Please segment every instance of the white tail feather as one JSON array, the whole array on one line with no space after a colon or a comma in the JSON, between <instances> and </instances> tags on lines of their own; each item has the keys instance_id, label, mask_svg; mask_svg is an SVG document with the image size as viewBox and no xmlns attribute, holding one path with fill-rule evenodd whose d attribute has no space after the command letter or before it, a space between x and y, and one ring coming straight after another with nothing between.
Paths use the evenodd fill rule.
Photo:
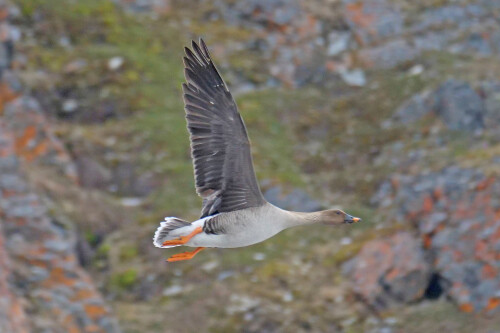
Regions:
<instances>
[{"instance_id":1,"label":"white tail feather","mask_svg":"<svg viewBox=\"0 0 500 333\"><path fill-rule=\"evenodd\" d=\"M176 217L166 217L165 222L161 222L160 225L155 232L153 239L153 243L155 247L162 248L170 248L175 247L180 245L163 246L163 242L169 239L169 234L171 231L191 225L191 223L182 220Z\"/></svg>"}]
</instances>

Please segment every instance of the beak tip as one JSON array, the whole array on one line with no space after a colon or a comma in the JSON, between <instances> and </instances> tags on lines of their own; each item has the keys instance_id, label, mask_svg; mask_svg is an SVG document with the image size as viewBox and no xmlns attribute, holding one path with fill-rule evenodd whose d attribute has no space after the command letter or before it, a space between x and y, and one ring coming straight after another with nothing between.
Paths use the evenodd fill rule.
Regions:
<instances>
[{"instance_id":1,"label":"beak tip","mask_svg":"<svg viewBox=\"0 0 500 333\"><path fill-rule=\"evenodd\" d=\"M355 217L353 219L354 223L360 222L363 220L361 218Z\"/></svg>"}]
</instances>

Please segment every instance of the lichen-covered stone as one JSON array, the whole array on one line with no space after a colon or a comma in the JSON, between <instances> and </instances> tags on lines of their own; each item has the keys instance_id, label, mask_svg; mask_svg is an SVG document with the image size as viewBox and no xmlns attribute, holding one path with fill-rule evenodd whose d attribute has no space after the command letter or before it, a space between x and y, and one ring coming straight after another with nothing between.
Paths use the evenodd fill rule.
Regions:
<instances>
[{"instance_id":1,"label":"lichen-covered stone","mask_svg":"<svg viewBox=\"0 0 500 333\"><path fill-rule=\"evenodd\" d=\"M384 211L401 221L406 221L417 227L422 246L432 259L432 271L439 275L446 294L456 302L463 311L492 312L500 311L500 217L500 182L497 177L487 176L476 170L450 167L441 171L417 176L399 176L396 187L394 182L388 182L390 190L383 185L383 192L376 196L376 201L381 203L386 195L392 197L391 204L384 207Z\"/></svg>"},{"instance_id":2,"label":"lichen-covered stone","mask_svg":"<svg viewBox=\"0 0 500 333\"><path fill-rule=\"evenodd\" d=\"M93 284L88 274L80 267L75 254L76 238L73 231L57 222L49 213L43 200L30 184L23 170L26 164L34 162L49 164L55 166L71 179L76 180L74 167L68 153L53 134L47 120L34 99L20 95L19 91L12 89L13 76L4 75L0 85L0 332L19 333L36 332L71 333L84 332L120 332L119 328L110 310ZM0 21L5 19L3 1L0 4Z\"/></svg>"},{"instance_id":3,"label":"lichen-covered stone","mask_svg":"<svg viewBox=\"0 0 500 333\"><path fill-rule=\"evenodd\" d=\"M344 14L347 22L353 31L359 42L363 45L367 45L374 44L382 40L392 37L398 36L403 33L404 23L404 16L397 4L384 0L367 0L363 1L355 0L344 0Z\"/></svg>"},{"instance_id":4,"label":"lichen-covered stone","mask_svg":"<svg viewBox=\"0 0 500 333\"><path fill-rule=\"evenodd\" d=\"M3 116L8 127L13 133L15 140L14 147L18 157L28 162L40 161L46 164L58 166L66 175L76 181L76 169L69 155L61 143L54 135L37 101L30 97L26 96L22 96L11 101L5 105L4 114Z\"/></svg>"},{"instance_id":5,"label":"lichen-covered stone","mask_svg":"<svg viewBox=\"0 0 500 333\"><path fill-rule=\"evenodd\" d=\"M405 303L417 300L422 297L426 289L431 270L419 242L409 232L399 232L386 239L377 239L366 243L356 257L344 265L343 273L350 281L354 292L371 305L380 310L399 303Z\"/></svg>"},{"instance_id":6,"label":"lichen-covered stone","mask_svg":"<svg viewBox=\"0 0 500 333\"><path fill-rule=\"evenodd\" d=\"M9 286L23 297L29 299L26 310L29 314L30 325L34 331L50 330L52 332L85 332L88 325L96 327L95 332L118 332L118 327L104 301L91 282L90 278L79 265L74 252L75 246L75 238L71 231L61 227L49 216L40 198L26 183L22 170L17 162L16 136L5 124L5 120L0 118L0 221L6 241L0 247L0 252L8 254L12 260L11 271L16 277L14 286ZM19 167L13 168L13 163ZM22 316L23 309L19 309ZM4 272L4 266L0 271ZM0 275L0 285L2 280Z\"/></svg>"},{"instance_id":7,"label":"lichen-covered stone","mask_svg":"<svg viewBox=\"0 0 500 333\"><path fill-rule=\"evenodd\" d=\"M13 293L10 283L11 274L12 274L10 261L6 252L4 251L5 247L5 242L2 231L2 227L0 223L0 332L22 333L26 333L30 332L30 328L25 311L18 296Z\"/></svg>"}]
</instances>

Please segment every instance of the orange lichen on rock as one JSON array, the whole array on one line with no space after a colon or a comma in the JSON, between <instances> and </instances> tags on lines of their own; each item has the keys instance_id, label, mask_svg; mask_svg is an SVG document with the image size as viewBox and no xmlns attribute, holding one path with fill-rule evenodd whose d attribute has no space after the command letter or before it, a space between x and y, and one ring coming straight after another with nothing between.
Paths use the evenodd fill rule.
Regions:
<instances>
[{"instance_id":1,"label":"orange lichen on rock","mask_svg":"<svg viewBox=\"0 0 500 333\"><path fill-rule=\"evenodd\" d=\"M490 311L497 308L500 304L500 298L496 297L492 297L494 298L490 298L486 307L486 310L489 311Z\"/></svg>"},{"instance_id":2,"label":"orange lichen on rock","mask_svg":"<svg viewBox=\"0 0 500 333\"><path fill-rule=\"evenodd\" d=\"M93 325L89 325L85 326L84 331L87 333L96 333L103 332L103 331L99 326L92 324Z\"/></svg>"},{"instance_id":3,"label":"orange lichen on rock","mask_svg":"<svg viewBox=\"0 0 500 333\"><path fill-rule=\"evenodd\" d=\"M378 309L383 309L396 302L392 293L397 293L399 302L416 300L423 294L427 285L426 278L430 275L430 271L418 242L407 232L400 232L381 240L377 239L367 242L353 262L347 264L345 271L353 285L353 291ZM392 286L390 292L384 287L388 284Z\"/></svg>"},{"instance_id":4,"label":"orange lichen on rock","mask_svg":"<svg viewBox=\"0 0 500 333\"><path fill-rule=\"evenodd\" d=\"M57 267L52 269L49 278L44 281L44 286L49 288L55 285L59 285L72 286L76 283L76 280L72 278L67 277L67 274L64 269Z\"/></svg>"},{"instance_id":5,"label":"orange lichen on rock","mask_svg":"<svg viewBox=\"0 0 500 333\"><path fill-rule=\"evenodd\" d=\"M3 233L2 227L0 223L0 297L2 300L0 303L0 318L4 318L4 320L0 321L0 331L16 333L29 333L29 327L26 314L19 300L12 292L12 287L9 281L12 271L11 273L10 261L6 252L5 251Z\"/></svg>"},{"instance_id":6,"label":"orange lichen on rock","mask_svg":"<svg viewBox=\"0 0 500 333\"><path fill-rule=\"evenodd\" d=\"M424 198L423 205L422 209L424 213L431 213L434 205L433 202L432 197L429 195Z\"/></svg>"},{"instance_id":7,"label":"orange lichen on rock","mask_svg":"<svg viewBox=\"0 0 500 333\"><path fill-rule=\"evenodd\" d=\"M8 84L1 82L0 83L0 114L3 112L5 104L13 100L19 96L19 94L14 91L10 88Z\"/></svg>"},{"instance_id":8,"label":"orange lichen on rock","mask_svg":"<svg viewBox=\"0 0 500 333\"><path fill-rule=\"evenodd\" d=\"M93 298L98 297L94 291L87 289L81 289L83 290L78 290L72 298L72 300L77 301L77 300L79 301Z\"/></svg>"},{"instance_id":9,"label":"orange lichen on rock","mask_svg":"<svg viewBox=\"0 0 500 333\"><path fill-rule=\"evenodd\" d=\"M76 238L70 227L63 232L57 222L49 213L42 194L35 192L36 187L30 185L28 176L23 172L27 162L42 162L58 168L71 179L76 179L76 169L69 154L54 134L50 125L36 100L30 96L20 95L14 90L18 82L15 73L0 67L0 256L0 332L18 333L39 332L66 332L73 333L96 332L116 333L120 331L116 321L107 308L103 299L90 278L80 266L75 251ZM0 23L0 41L4 43L9 36L8 23L4 21ZM7 8L0 3L0 20L9 14ZM25 313L25 305L29 305L29 317ZM5 236L10 242L4 242ZM14 263L11 267L9 258ZM15 236L16 240L10 241Z\"/></svg>"},{"instance_id":10,"label":"orange lichen on rock","mask_svg":"<svg viewBox=\"0 0 500 333\"><path fill-rule=\"evenodd\" d=\"M429 234L425 234L422 236L423 240L423 246L425 249L429 249L431 247L432 243L432 236Z\"/></svg>"},{"instance_id":11,"label":"orange lichen on rock","mask_svg":"<svg viewBox=\"0 0 500 333\"><path fill-rule=\"evenodd\" d=\"M490 185L494 183L495 179L494 177L488 177L478 183L475 188L478 191L482 191L489 187Z\"/></svg>"},{"instance_id":12,"label":"orange lichen on rock","mask_svg":"<svg viewBox=\"0 0 500 333\"><path fill-rule=\"evenodd\" d=\"M474 308L472 304L468 303L464 303L459 306L460 310L464 312L470 313L474 311Z\"/></svg>"},{"instance_id":13,"label":"orange lichen on rock","mask_svg":"<svg viewBox=\"0 0 500 333\"><path fill-rule=\"evenodd\" d=\"M475 258L482 261L487 262L494 261L495 259L495 255L494 251L490 250L489 245L488 247L488 242L484 240L478 240L475 244Z\"/></svg>"},{"instance_id":14,"label":"orange lichen on rock","mask_svg":"<svg viewBox=\"0 0 500 333\"><path fill-rule=\"evenodd\" d=\"M486 177L482 171L473 169L447 168L441 171L422 175L400 177L401 183L397 189L391 186L392 178L388 179L377 195L377 199L380 204L390 197L390 206L383 206L384 212L390 211L393 215L405 216L417 226L422 247L431 258L429 265L434 272L452 284L443 292L458 304L462 310L467 312L500 311L499 300L493 297L500 282L500 211L497 200L500 196L500 184L496 177ZM391 271L389 277L395 273Z\"/></svg>"},{"instance_id":15,"label":"orange lichen on rock","mask_svg":"<svg viewBox=\"0 0 500 333\"><path fill-rule=\"evenodd\" d=\"M26 127L21 135L15 139L15 146L16 152L21 153L21 155L23 151L27 145L31 144L35 137L36 137L37 131L36 127L33 125L31 125Z\"/></svg>"},{"instance_id":16,"label":"orange lichen on rock","mask_svg":"<svg viewBox=\"0 0 500 333\"><path fill-rule=\"evenodd\" d=\"M483 266L482 273L482 277L485 279L492 279L496 277L497 275L497 271L492 265L486 264Z\"/></svg>"},{"instance_id":17,"label":"orange lichen on rock","mask_svg":"<svg viewBox=\"0 0 500 333\"><path fill-rule=\"evenodd\" d=\"M350 3L346 5L346 13L353 22L358 25L365 28L369 28L373 25L374 17L373 15L366 14L364 11L364 4L361 2L356 2L354 3Z\"/></svg>"},{"instance_id":18,"label":"orange lichen on rock","mask_svg":"<svg viewBox=\"0 0 500 333\"><path fill-rule=\"evenodd\" d=\"M440 200L444 197L444 193L442 188L441 187L437 187L435 190L434 188L433 195L436 201Z\"/></svg>"},{"instance_id":19,"label":"orange lichen on rock","mask_svg":"<svg viewBox=\"0 0 500 333\"><path fill-rule=\"evenodd\" d=\"M396 268L398 267L394 267L385 275L386 280L390 281L396 278L400 275L401 272Z\"/></svg>"},{"instance_id":20,"label":"orange lichen on rock","mask_svg":"<svg viewBox=\"0 0 500 333\"><path fill-rule=\"evenodd\" d=\"M109 312L101 305L88 304L84 306L85 311L89 316L90 318L95 319L96 319L105 315Z\"/></svg>"}]
</instances>

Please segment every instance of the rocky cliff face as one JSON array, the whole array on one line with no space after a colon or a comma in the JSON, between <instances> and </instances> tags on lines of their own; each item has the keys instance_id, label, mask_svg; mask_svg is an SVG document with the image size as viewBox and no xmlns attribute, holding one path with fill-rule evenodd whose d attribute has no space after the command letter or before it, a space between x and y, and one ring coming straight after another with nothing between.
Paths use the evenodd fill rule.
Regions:
<instances>
[{"instance_id":1,"label":"rocky cliff face","mask_svg":"<svg viewBox=\"0 0 500 333\"><path fill-rule=\"evenodd\" d=\"M17 91L15 76L4 67L0 96L0 274L0 331L16 333L29 332L120 332L117 324L103 298L94 286L91 278L80 266L76 256L76 237L72 226L57 220L51 215L44 199L30 183L24 169L29 164L40 164L49 165L57 169L61 177L68 177L68 181L76 182L75 168L63 145L54 135L36 100ZM5 14L2 25L3 34L9 34L9 26L5 21ZM8 10L8 5L2 4L2 11Z\"/></svg>"},{"instance_id":2,"label":"rocky cliff face","mask_svg":"<svg viewBox=\"0 0 500 333\"><path fill-rule=\"evenodd\" d=\"M385 183L377 195L383 210L390 210L390 215L397 220L413 223L418 240L413 256L419 252L426 253L428 260L425 269L434 273L443 292L456 302L463 311L491 312L498 311L500 303L498 293L500 282L497 272L499 268L500 248L500 185L496 176L488 175L475 170L450 167L436 173L416 176L395 176L392 182ZM412 287L411 274L404 270L406 263L393 265L395 275L407 279L408 287ZM389 246L384 254L390 256L398 253L397 247ZM372 260L369 264L378 267L377 260ZM415 268L412 272L422 272L423 268ZM498 164L498 161L492 160L491 164ZM379 285L380 281L368 285ZM430 279L420 279L420 281L430 281ZM398 286L389 283L389 287ZM361 254L361 259L367 255ZM411 246L409 241L406 246Z\"/></svg>"},{"instance_id":3,"label":"rocky cliff face","mask_svg":"<svg viewBox=\"0 0 500 333\"><path fill-rule=\"evenodd\" d=\"M487 56L500 55L500 30L498 26L499 5L497 1L445 1L432 6L405 1L370 0L318 1L282 0L272 1L257 0L241 2L220 1L209 7L206 17L213 21L221 19L231 25L247 28L253 32L253 37L248 43L248 47L258 49L269 61L269 72L278 80L287 85L296 87L311 83L323 83L337 77L354 86L366 85L364 70L390 69L400 66L404 67L416 60L424 53L429 51L450 52L455 54Z\"/></svg>"},{"instance_id":4,"label":"rocky cliff face","mask_svg":"<svg viewBox=\"0 0 500 333\"><path fill-rule=\"evenodd\" d=\"M474 311L491 313L499 310L498 291L500 285L498 280L500 229L499 184L496 178L474 170L449 167L440 172L416 176L400 175L383 184L374 199L389 217L397 221L407 221L414 226L413 236L407 233L395 234L392 238L371 241L365 245L357 257L344 265L345 273L353 277L353 288L369 302L380 309L386 308L392 304L417 300L423 298L426 288L432 288L450 297L463 311L470 312Z\"/></svg>"}]
</instances>

